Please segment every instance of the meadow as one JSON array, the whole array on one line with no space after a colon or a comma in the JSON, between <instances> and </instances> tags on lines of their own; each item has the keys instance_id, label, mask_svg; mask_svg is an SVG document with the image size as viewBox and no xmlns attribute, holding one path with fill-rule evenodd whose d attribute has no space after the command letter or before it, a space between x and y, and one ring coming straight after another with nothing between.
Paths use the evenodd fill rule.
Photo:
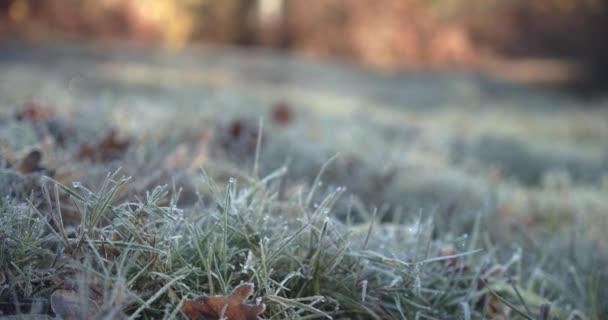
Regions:
<instances>
[{"instance_id":1,"label":"meadow","mask_svg":"<svg viewBox=\"0 0 608 320\"><path fill-rule=\"evenodd\" d=\"M603 319L608 315L608 217L608 116L605 99L584 99L554 90L527 87L461 71L381 74L342 63L299 59L264 50L243 52L222 48L200 48L178 53L134 47L115 48L50 44L43 46L3 43L0 56L0 319L167 319L180 318L279 319ZM252 292L211 311L201 309L200 295L234 297L247 285L254 284Z\"/></svg>"}]
</instances>

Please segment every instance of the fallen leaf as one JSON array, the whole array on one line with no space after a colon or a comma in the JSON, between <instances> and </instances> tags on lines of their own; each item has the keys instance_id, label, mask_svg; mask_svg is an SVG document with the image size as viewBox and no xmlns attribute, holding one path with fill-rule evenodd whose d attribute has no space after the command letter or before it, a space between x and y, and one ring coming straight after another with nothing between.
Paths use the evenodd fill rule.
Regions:
<instances>
[{"instance_id":1,"label":"fallen leaf","mask_svg":"<svg viewBox=\"0 0 608 320\"><path fill-rule=\"evenodd\" d=\"M233 120L229 125L227 129L228 132L231 138L236 139L240 138L242 135L244 124L242 121L238 120Z\"/></svg>"},{"instance_id":2,"label":"fallen leaf","mask_svg":"<svg viewBox=\"0 0 608 320\"><path fill-rule=\"evenodd\" d=\"M87 160L105 162L118 158L127 149L130 144L130 140L119 138L117 132L114 130L109 130L105 136L96 143L92 144L83 143L80 147L78 157L82 160L89 159Z\"/></svg>"},{"instance_id":3,"label":"fallen leaf","mask_svg":"<svg viewBox=\"0 0 608 320\"><path fill-rule=\"evenodd\" d=\"M292 120L293 116L293 112L289 104L284 101L280 101L273 105L271 112L272 118L275 124L281 125L283 126L289 124Z\"/></svg>"},{"instance_id":4,"label":"fallen leaf","mask_svg":"<svg viewBox=\"0 0 608 320\"><path fill-rule=\"evenodd\" d=\"M25 103L19 111L15 115L15 119L21 121L45 121L50 119L55 116L55 112L52 108L40 105L40 104L32 100Z\"/></svg>"},{"instance_id":5,"label":"fallen leaf","mask_svg":"<svg viewBox=\"0 0 608 320\"><path fill-rule=\"evenodd\" d=\"M48 171L46 167L41 166L42 156L42 152L37 148L30 148L24 155L20 157L16 157L11 151L5 143L0 142L0 147L3 153L0 159L0 163L2 163L8 168L13 168L24 176L31 173Z\"/></svg>"},{"instance_id":6,"label":"fallen leaf","mask_svg":"<svg viewBox=\"0 0 608 320\"><path fill-rule=\"evenodd\" d=\"M28 152L23 158L19 160L16 166L17 170L22 174L27 174L35 172L45 171L46 169L40 165L42 158L42 151L34 149Z\"/></svg>"},{"instance_id":7,"label":"fallen leaf","mask_svg":"<svg viewBox=\"0 0 608 320\"><path fill-rule=\"evenodd\" d=\"M449 272L467 273L471 270L467 264L466 266L465 260L461 257L453 257L442 261L448 268ZM458 252L452 247L444 247L439 250L439 257L448 257L456 255Z\"/></svg>"},{"instance_id":8,"label":"fallen leaf","mask_svg":"<svg viewBox=\"0 0 608 320\"><path fill-rule=\"evenodd\" d=\"M476 310L485 310L485 315L492 319L504 319L503 314L508 314L509 310L503 305L494 292L490 291L479 298L475 305ZM440 248L439 253L439 257L450 257L447 259L441 261L447 267L447 271L451 273L471 274L471 268L467 265L462 257L452 257L458 253L452 246ZM486 288L488 285L485 279L477 279L477 287L480 289Z\"/></svg>"},{"instance_id":9,"label":"fallen leaf","mask_svg":"<svg viewBox=\"0 0 608 320\"><path fill-rule=\"evenodd\" d=\"M227 148L240 151L239 152L251 153L255 151L257 146L258 136L260 132L259 127L251 122L238 119L235 119L228 124L220 133L218 136L220 142ZM262 139L266 141L267 136L262 132Z\"/></svg>"},{"instance_id":10,"label":"fallen leaf","mask_svg":"<svg viewBox=\"0 0 608 320\"><path fill-rule=\"evenodd\" d=\"M195 319L200 316L204 317L208 320L218 320L222 319L231 320L260 320L259 315L263 313L265 309L265 304L257 304L255 305L245 304L245 301L252 295L254 288L253 283L244 283L235 288L228 296L203 296L190 300L186 300L180 310L190 319Z\"/></svg>"},{"instance_id":11,"label":"fallen leaf","mask_svg":"<svg viewBox=\"0 0 608 320\"><path fill-rule=\"evenodd\" d=\"M50 299L52 309L56 316L58 316L64 320L91 319L95 319L99 311L98 305L92 300L72 290L59 289L53 292Z\"/></svg>"},{"instance_id":12,"label":"fallen leaf","mask_svg":"<svg viewBox=\"0 0 608 320\"><path fill-rule=\"evenodd\" d=\"M485 310L485 315L491 319L506 319L504 317L510 313L510 309L506 308L498 298L495 293L491 292L483 295L477 303L477 310ZM507 319L511 318L506 318Z\"/></svg>"},{"instance_id":13,"label":"fallen leaf","mask_svg":"<svg viewBox=\"0 0 608 320\"><path fill-rule=\"evenodd\" d=\"M65 120L60 118L54 108L43 106L34 101L27 101L20 110L15 113L14 118L18 121L28 121L41 137L52 137L59 146L64 146L67 138L74 136L75 132L66 122Z\"/></svg>"},{"instance_id":14,"label":"fallen leaf","mask_svg":"<svg viewBox=\"0 0 608 320\"><path fill-rule=\"evenodd\" d=\"M504 305L495 292L491 290L489 285L488 280L482 278L478 278L477 283L478 289L483 289L487 288L490 289L489 291L480 297L475 306L477 310L485 310L485 315L491 319L499 319L497 320L511 319L510 316L511 310L508 306Z\"/></svg>"}]
</instances>

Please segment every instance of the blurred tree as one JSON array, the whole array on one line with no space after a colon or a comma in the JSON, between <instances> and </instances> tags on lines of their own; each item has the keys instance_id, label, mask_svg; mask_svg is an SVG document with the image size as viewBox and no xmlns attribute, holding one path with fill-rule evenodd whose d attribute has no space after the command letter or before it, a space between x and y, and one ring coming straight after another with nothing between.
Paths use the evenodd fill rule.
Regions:
<instances>
[{"instance_id":1,"label":"blurred tree","mask_svg":"<svg viewBox=\"0 0 608 320\"><path fill-rule=\"evenodd\" d=\"M602 41L608 28L608 2L601 0L557 0L535 1L515 0L509 1L489 0L317 0L313 1L285 0L101 0L92 1L71 0L0 0L0 36L21 37L45 37L50 34L84 36L94 39L115 38L157 42L172 48L180 48L191 42L205 42L278 47L316 56L337 56L356 60L365 64L391 69L406 66L456 64L474 66L487 58L549 57L582 62L592 83L608 83L608 41Z\"/></svg>"}]
</instances>

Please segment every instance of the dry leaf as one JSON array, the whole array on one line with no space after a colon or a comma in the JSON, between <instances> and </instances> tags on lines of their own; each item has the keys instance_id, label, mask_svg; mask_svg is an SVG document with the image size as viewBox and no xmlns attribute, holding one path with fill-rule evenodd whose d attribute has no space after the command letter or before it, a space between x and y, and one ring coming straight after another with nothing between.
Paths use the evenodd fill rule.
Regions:
<instances>
[{"instance_id":1,"label":"dry leaf","mask_svg":"<svg viewBox=\"0 0 608 320\"><path fill-rule=\"evenodd\" d=\"M43 106L33 101L27 101L19 111L15 113L14 118L18 121L24 121L29 122L36 131L41 137L52 137L59 146L64 146L67 138L73 137L75 133L73 129L67 124L65 120L60 118L54 108Z\"/></svg>"},{"instance_id":2,"label":"dry leaf","mask_svg":"<svg viewBox=\"0 0 608 320\"><path fill-rule=\"evenodd\" d=\"M15 170L24 175L30 174L31 173L47 171L45 167L40 165L42 158L42 152L37 148L32 148L28 151L24 155L20 157L16 157L11 151L6 144L2 142L0 144L3 154L0 162L5 161L6 166L15 168Z\"/></svg>"},{"instance_id":3,"label":"dry leaf","mask_svg":"<svg viewBox=\"0 0 608 320\"><path fill-rule=\"evenodd\" d=\"M272 118L274 123L283 126L289 124L292 120L293 116L293 112L290 106L287 102L281 101L273 105L271 112Z\"/></svg>"},{"instance_id":4,"label":"dry leaf","mask_svg":"<svg viewBox=\"0 0 608 320\"><path fill-rule=\"evenodd\" d=\"M502 319L502 315L508 313L509 309L504 307L503 303L498 298L494 292L488 292L480 297L475 306L477 310L486 310L486 315L492 319ZM464 257L453 257L441 261L447 268L448 272L452 273L457 272L455 273L471 274L471 269L465 262ZM439 256L444 257L456 256L457 252L453 247L444 247L439 250ZM477 284L478 288L481 289L487 287L487 283L486 280L478 279Z\"/></svg>"},{"instance_id":5,"label":"dry leaf","mask_svg":"<svg viewBox=\"0 0 608 320\"><path fill-rule=\"evenodd\" d=\"M91 319L95 319L99 311L98 305L92 300L74 291L70 290L59 289L53 292L50 299L52 311L62 319L66 320Z\"/></svg>"},{"instance_id":6,"label":"dry leaf","mask_svg":"<svg viewBox=\"0 0 608 320\"><path fill-rule=\"evenodd\" d=\"M257 304L255 305L245 304L245 301L252 295L254 288L253 283L244 283L235 288L229 296L202 296L192 300L186 300L180 310L190 319L195 319L200 316L204 316L208 320L217 320L221 319L232 320L260 320L259 315L263 313L265 309L265 304Z\"/></svg>"},{"instance_id":7,"label":"dry leaf","mask_svg":"<svg viewBox=\"0 0 608 320\"><path fill-rule=\"evenodd\" d=\"M123 139L119 138L117 132L114 130L110 130L104 137L94 144L83 143L80 148L78 158L82 160L89 159L87 160L106 162L120 157L128 147L131 142L127 139Z\"/></svg>"},{"instance_id":8,"label":"dry leaf","mask_svg":"<svg viewBox=\"0 0 608 320\"><path fill-rule=\"evenodd\" d=\"M255 151L257 146L258 136L260 132L259 127L251 122L237 119L235 119L228 124L219 134L219 140L225 147L240 150L240 152L251 153ZM268 136L262 133L262 139L267 140Z\"/></svg>"},{"instance_id":9,"label":"dry leaf","mask_svg":"<svg viewBox=\"0 0 608 320\"><path fill-rule=\"evenodd\" d=\"M450 272L467 273L471 270L467 264L466 266L465 260L461 257L453 257L442 261L445 266L447 266ZM439 257L449 257L457 254L458 252L452 247L444 247L439 250Z\"/></svg>"},{"instance_id":10,"label":"dry leaf","mask_svg":"<svg viewBox=\"0 0 608 320\"><path fill-rule=\"evenodd\" d=\"M22 174L27 174L35 172L45 171L47 169L40 165L42 158L42 152L39 150L32 150L26 154L23 158L18 161L16 165L16 169Z\"/></svg>"},{"instance_id":11,"label":"dry leaf","mask_svg":"<svg viewBox=\"0 0 608 320\"><path fill-rule=\"evenodd\" d=\"M24 120L29 121L45 121L50 119L55 116L55 112L52 108L43 106L38 103L34 101L27 101L23 106L15 115L15 119L20 121Z\"/></svg>"}]
</instances>

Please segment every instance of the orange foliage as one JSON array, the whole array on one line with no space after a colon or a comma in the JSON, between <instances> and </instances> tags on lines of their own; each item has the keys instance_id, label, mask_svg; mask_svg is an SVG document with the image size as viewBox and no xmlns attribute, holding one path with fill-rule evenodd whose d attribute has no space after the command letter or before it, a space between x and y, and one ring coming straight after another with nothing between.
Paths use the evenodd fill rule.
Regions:
<instances>
[{"instance_id":1,"label":"orange foliage","mask_svg":"<svg viewBox=\"0 0 608 320\"><path fill-rule=\"evenodd\" d=\"M259 304L253 305L245 304L245 301L252 295L254 287L252 283L244 283L235 288L230 295L224 296L204 296L191 300L184 301L181 311L190 319L195 319L200 316L204 316L205 319L212 320L226 319L231 320L259 320L258 316L264 312L265 308L265 304Z\"/></svg>"}]
</instances>

